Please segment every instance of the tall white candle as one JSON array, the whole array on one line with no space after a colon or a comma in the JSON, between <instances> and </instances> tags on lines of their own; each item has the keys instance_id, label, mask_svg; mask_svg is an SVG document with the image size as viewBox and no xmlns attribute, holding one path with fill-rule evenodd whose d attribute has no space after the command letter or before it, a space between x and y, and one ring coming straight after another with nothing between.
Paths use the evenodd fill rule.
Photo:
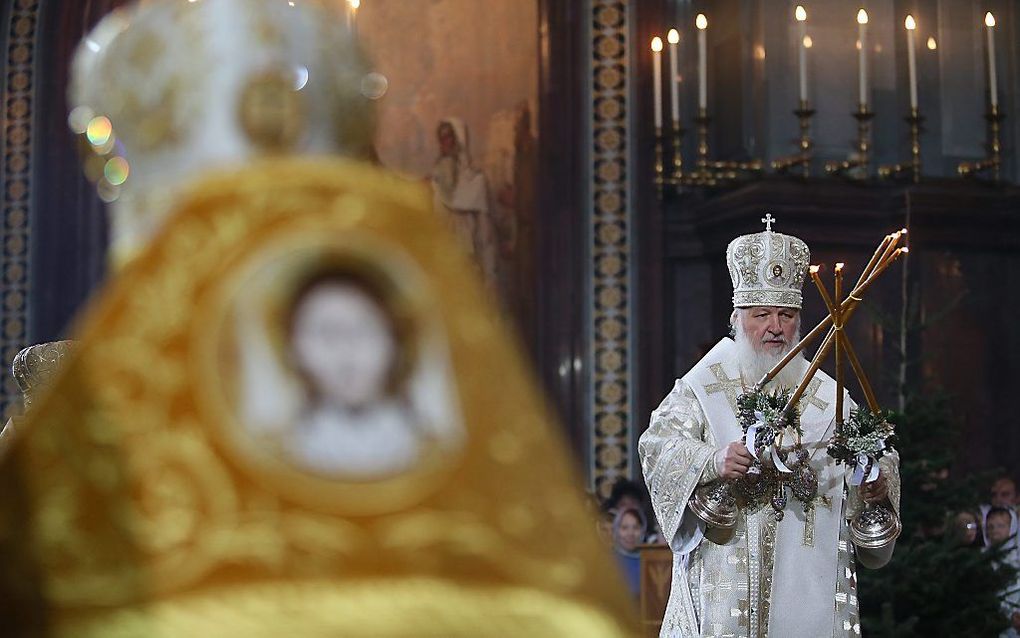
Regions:
<instances>
[{"instance_id":1,"label":"tall white candle","mask_svg":"<svg viewBox=\"0 0 1020 638\"><path fill-rule=\"evenodd\" d=\"M347 0L348 7L347 20L348 28L355 37L357 36L357 13L360 6L360 0Z\"/></svg>"},{"instance_id":2,"label":"tall white candle","mask_svg":"<svg viewBox=\"0 0 1020 638\"><path fill-rule=\"evenodd\" d=\"M991 106L996 107L998 103L997 94L997 80L994 36L995 18L991 12L987 12L985 16L985 21L987 37L989 85Z\"/></svg>"},{"instance_id":3,"label":"tall white candle","mask_svg":"<svg viewBox=\"0 0 1020 638\"><path fill-rule=\"evenodd\" d=\"M670 70L669 79L671 99L671 115L674 126L679 125L678 58L678 52L679 34L676 29L670 29L667 37L670 47L669 54Z\"/></svg>"},{"instance_id":4,"label":"tall white candle","mask_svg":"<svg viewBox=\"0 0 1020 638\"><path fill-rule=\"evenodd\" d=\"M657 36L652 39L651 46L653 57L653 93L654 115L654 124L657 130L662 128L662 96L661 73L661 54L663 46L661 38Z\"/></svg>"},{"instance_id":5,"label":"tall white candle","mask_svg":"<svg viewBox=\"0 0 1020 638\"><path fill-rule=\"evenodd\" d=\"M907 32L908 54L908 64L910 91L910 99L911 109L915 109L918 107L917 88L916 58L915 47L915 35L916 23L912 15L908 14L905 20L905 27Z\"/></svg>"},{"instance_id":6,"label":"tall white candle","mask_svg":"<svg viewBox=\"0 0 1020 638\"><path fill-rule=\"evenodd\" d=\"M803 6L798 5L795 10L795 17L798 24L798 43L799 65L799 94L801 102L807 101L806 53L807 47L805 46L806 32L806 12Z\"/></svg>"},{"instance_id":7,"label":"tall white candle","mask_svg":"<svg viewBox=\"0 0 1020 638\"><path fill-rule=\"evenodd\" d=\"M699 108L703 110L707 109L707 46L706 31L708 23L706 16L699 13L696 17L696 26L698 30L698 49L699 53L698 62L699 88Z\"/></svg>"},{"instance_id":8,"label":"tall white candle","mask_svg":"<svg viewBox=\"0 0 1020 638\"><path fill-rule=\"evenodd\" d=\"M867 73L867 54L868 50L866 37L868 18L868 14L862 7L857 14L857 18L859 33L858 41L859 67L859 103L864 111L868 104Z\"/></svg>"}]
</instances>

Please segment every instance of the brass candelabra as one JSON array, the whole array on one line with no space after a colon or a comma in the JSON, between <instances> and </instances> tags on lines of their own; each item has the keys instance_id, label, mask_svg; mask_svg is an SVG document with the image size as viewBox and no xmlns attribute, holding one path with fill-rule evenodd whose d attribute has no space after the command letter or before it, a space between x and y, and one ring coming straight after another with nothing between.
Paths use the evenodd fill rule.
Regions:
<instances>
[{"instance_id":1,"label":"brass candelabra","mask_svg":"<svg viewBox=\"0 0 1020 638\"><path fill-rule=\"evenodd\" d=\"M921 176L920 139L924 118L917 107L913 107L910 113L905 119L910 126L911 134L911 161L888 166L883 166L878 169L878 176L882 179L900 179L908 176L915 183L919 183Z\"/></svg>"},{"instance_id":2,"label":"brass candelabra","mask_svg":"<svg viewBox=\"0 0 1020 638\"><path fill-rule=\"evenodd\" d=\"M870 177L871 122L875 114L869 110L866 103L860 103L857 111L852 114L857 121L857 138L853 152L847 160L840 162L828 162L825 166L826 173L833 176L840 176L856 180L864 180Z\"/></svg>"},{"instance_id":3,"label":"brass candelabra","mask_svg":"<svg viewBox=\"0 0 1020 638\"><path fill-rule=\"evenodd\" d=\"M1006 118L999 110L997 105L993 105L985 116L988 126L988 142L987 147L988 155L985 159L974 162L963 162L958 165L958 172L961 177L968 178L977 178L984 174L988 175L993 183L999 183L1001 179L1001 149L1000 134L1001 122Z\"/></svg>"},{"instance_id":4,"label":"brass candelabra","mask_svg":"<svg viewBox=\"0 0 1020 638\"><path fill-rule=\"evenodd\" d=\"M682 146L685 130L678 123L674 124L672 134L672 165L669 175L666 174L665 155L665 139L661 127L656 127L655 172L655 182L661 198L665 185L673 187L676 192L681 192L686 186L718 186L735 184L760 175L762 170L761 160L754 160L746 162L730 161L714 161L709 159L709 151L708 136L711 119L703 108L694 119L697 126L698 143L697 148L697 156L693 170L685 172L683 167Z\"/></svg>"},{"instance_id":5,"label":"brass candelabra","mask_svg":"<svg viewBox=\"0 0 1020 638\"><path fill-rule=\"evenodd\" d=\"M789 174L795 168L801 168L801 177L810 177L810 162L812 158L812 141L810 135L810 119L815 113L807 100L801 100L798 108L793 111L799 122L800 131L799 152L792 156L777 159L772 162L773 169L779 174Z\"/></svg>"}]
</instances>

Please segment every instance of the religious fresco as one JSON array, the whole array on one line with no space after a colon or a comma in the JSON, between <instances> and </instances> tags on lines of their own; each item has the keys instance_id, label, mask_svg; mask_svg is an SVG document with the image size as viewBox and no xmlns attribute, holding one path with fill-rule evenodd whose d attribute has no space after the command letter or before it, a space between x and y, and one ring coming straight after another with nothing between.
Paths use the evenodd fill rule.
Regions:
<instances>
[{"instance_id":1,"label":"religious fresco","mask_svg":"<svg viewBox=\"0 0 1020 638\"><path fill-rule=\"evenodd\" d=\"M461 245L473 256L489 288L518 320L527 335L534 314L535 238L536 208L535 185L537 173L538 9L536 1L502 0L480 3L469 0L434 0L412 3L401 0L372 0L362 3L356 13L357 34L376 71L387 78L387 93L377 102L380 124L375 150L382 164L411 178L424 180L432 186L435 209L445 215L461 240Z\"/></svg>"}]
</instances>

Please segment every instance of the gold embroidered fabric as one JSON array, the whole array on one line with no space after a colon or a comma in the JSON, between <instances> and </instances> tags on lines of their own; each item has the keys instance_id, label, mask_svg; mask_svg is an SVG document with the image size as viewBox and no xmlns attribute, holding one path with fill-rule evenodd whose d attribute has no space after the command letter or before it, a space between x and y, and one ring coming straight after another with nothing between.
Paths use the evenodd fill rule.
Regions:
<instances>
[{"instance_id":1,"label":"gold embroidered fabric","mask_svg":"<svg viewBox=\"0 0 1020 638\"><path fill-rule=\"evenodd\" d=\"M558 429L471 266L416 184L343 160L288 159L212 176L185 196L159 236L98 297L77 330L78 353L30 415L0 463L0 612L8 636L621 636L635 629L631 606L580 498L581 489ZM387 272L420 336L432 330L445 344L451 407L460 425L422 422L424 442L415 465L377 479L310 469L262 441L287 442L294 429L255 431L236 399L248 343L238 318L274 319L275 296L242 304L250 290L273 291L309 259Z\"/></svg>"}]
</instances>

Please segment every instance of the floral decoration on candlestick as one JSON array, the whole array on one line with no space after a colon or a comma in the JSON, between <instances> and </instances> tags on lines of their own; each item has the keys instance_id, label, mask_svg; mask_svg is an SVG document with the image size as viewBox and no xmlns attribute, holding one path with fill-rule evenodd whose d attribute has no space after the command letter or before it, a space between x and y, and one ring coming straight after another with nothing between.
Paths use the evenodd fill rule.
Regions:
<instances>
[{"instance_id":1,"label":"floral decoration on candlestick","mask_svg":"<svg viewBox=\"0 0 1020 638\"><path fill-rule=\"evenodd\" d=\"M789 389L776 389L770 392L757 387L737 397L738 420L742 428L745 446L754 458L751 467L743 477L735 482L737 500L747 506L768 503L772 506L777 520L783 520L788 499L787 488L803 504L805 511L811 508L817 495L818 481L817 473L808 464L809 453L801 444L800 409L787 409L792 393ZM783 439L788 432L792 434L794 441L792 446L783 447Z\"/></svg>"}]
</instances>

